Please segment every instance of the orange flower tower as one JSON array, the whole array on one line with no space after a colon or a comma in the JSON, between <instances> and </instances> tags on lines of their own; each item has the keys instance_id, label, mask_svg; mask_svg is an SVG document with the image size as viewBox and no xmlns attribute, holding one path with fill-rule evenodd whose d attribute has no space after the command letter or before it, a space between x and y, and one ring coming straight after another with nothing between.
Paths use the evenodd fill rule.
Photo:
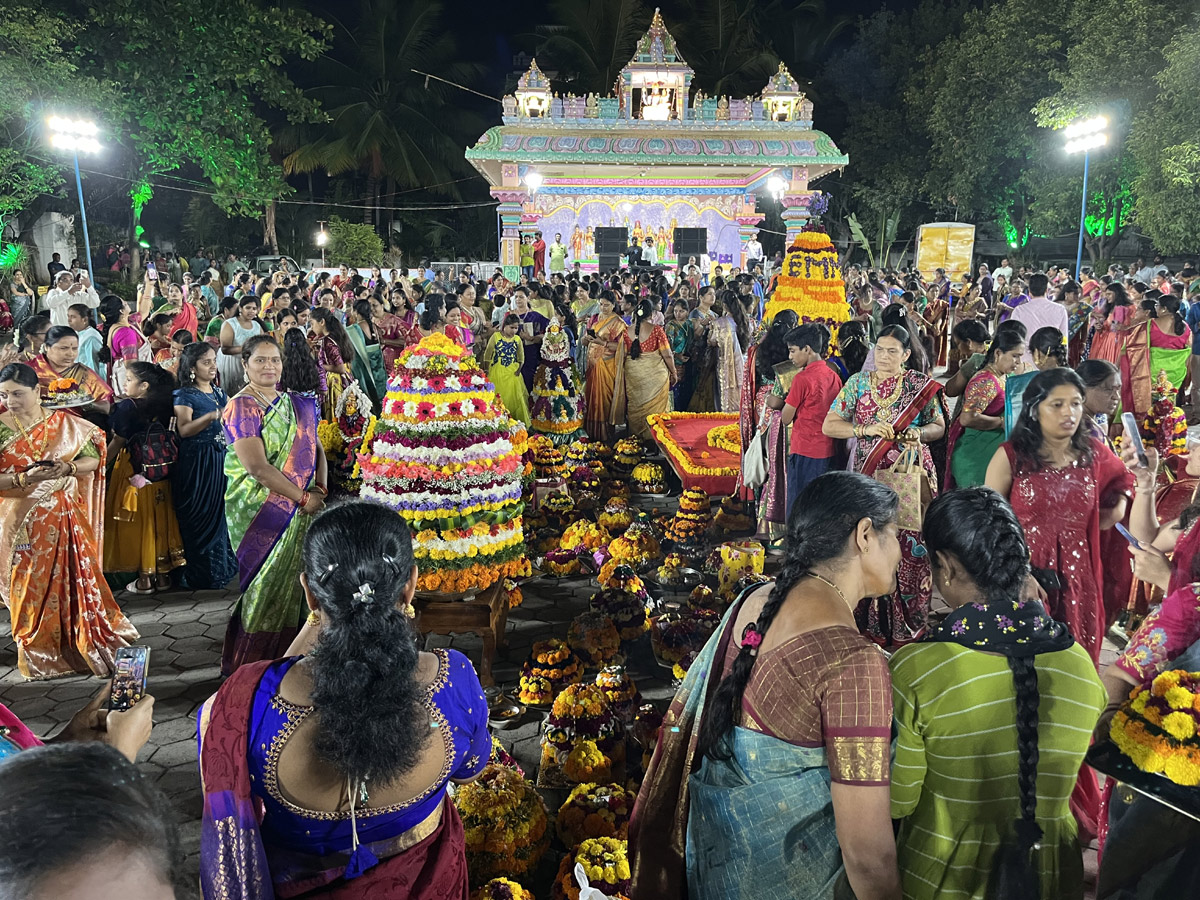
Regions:
<instances>
[{"instance_id":1,"label":"orange flower tower","mask_svg":"<svg viewBox=\"0 0 1200 900\"><path fill-rule=\"evenodd\" d=\"M815 231L800 233L786 254L776 289L765 310L767 320L771 321L778 312L790 309L796 313L801 323L812 321L822 322L834 331L851 316L846 296L846 287L836 251L828 235Z\"/></svg>"}]
</instances>

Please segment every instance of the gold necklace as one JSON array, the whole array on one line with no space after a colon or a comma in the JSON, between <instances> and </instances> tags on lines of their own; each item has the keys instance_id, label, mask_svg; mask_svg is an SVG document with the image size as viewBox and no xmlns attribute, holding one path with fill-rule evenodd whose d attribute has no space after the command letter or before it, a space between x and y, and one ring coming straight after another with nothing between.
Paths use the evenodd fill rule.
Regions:
<instances>
[{"instance_id":1,"label":"gold necklace","mask_svg":"<svg viewBox=\"0 0 1200 900\"><path fill-rule=\"evenodd\" d=\"M849 608L854 609L848 602L843 592L834 582L815 572L809 571L808 575L822 582L834 590L842 601Z\"/></svg>"},{"instance_id":2,"label":"gold necklace","mask_svg":"<svg viewBox=\"0 0 1200 900\"><path fill-rule=\"evenodd\" d=\"M881 379L876 371L871 378L871 388L870 392L877 405L881 410L889 408L897 402L900 396L903 386L903 373L893 376L896 380L896 385L893 391L887 396L882 396L879 392L879 386L885 379Z\"/></svg>"},{"instance_id":3,"label":"gold necklace","mask_svg":"<svg viewBox=\"0 0 1200 900\"><path fill-rule=\"evenodd\" d=\"M19 432L31 449L35 451L32 458L36 461L44 459L49 436L47 431L43 428L42 443L40 449L36 447L29 432L35 429L40 425L44 425L47 418L43 410L42 415L39 421L30 427L28 432L15 412L11 414Z\"/></svg>"}]
</instances>

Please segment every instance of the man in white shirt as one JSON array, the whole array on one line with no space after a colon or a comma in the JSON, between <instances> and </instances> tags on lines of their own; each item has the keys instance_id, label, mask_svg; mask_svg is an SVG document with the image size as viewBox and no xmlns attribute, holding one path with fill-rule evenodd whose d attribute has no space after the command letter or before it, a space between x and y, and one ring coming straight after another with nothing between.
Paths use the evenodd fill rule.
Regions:
<instances>
[{"instance_id":1,"label":"man in white shirt","mask_svg":"<svg viewBox=\"0 0 1200 900\"><path fill-rule=\"evenodd\" d=\"M75 282L72 274L68 269L57 273L54 286L45 294L44 307L50 314L51 326L68 325L68 308L74 304L82 304L92 309L98 308L100 300L86 273L81 273L79 282Z\"/></svg>"},{"instance_id":2,"label":"man in white shirt","mask_svg":"<svg viewBox=\"0 0 1200 900\"><path fill-rule=\"evenodd\" d=\"M1049 281L1045 273L1037 272L1029 277L1028 286L1030 298L1013 311L1011 318L1022 322L1027 327L1027 337L1031 339L1036 331L1044 327L1056 327L1065 337L1068 333L1068 313L1064 306L1046 297ZM1024 359L1028 362L1032 362L1031 353L1027 349Z\"/></svg>"},{"instance_id":3,"label":"man in white shirt","mask_svg":"<svg viewBox=\"0 0 1200 900\"><path fill-rule=\"evenodd\" d=\"M745 263L746 271L753 271L756 264L761 266L764 252L761 244L754 235L745 245Z\"/></svg>"},{"instance_id":4,"label":"man in white shirt","mask_svg":"<svg viewBox=\"0 0 1200 900\"><path fill-rule=\"evenodd\" d=\"M642 265L652 267L657 265L658 261L653 239L649 236L645 238L642 253Z\"/></svg>"},{"instance_id":5,"label":"man in white shirt","mask_svg":"<svg viewBox=\"0 0 1200 900\"><path fill-rule=\"evenodd\" d=\"M1008 258L1002 258L1000 265L991 273L993 280L1003 274L1006 284L1012 281L1013 270Z\"/></svg>"}]
</instances>

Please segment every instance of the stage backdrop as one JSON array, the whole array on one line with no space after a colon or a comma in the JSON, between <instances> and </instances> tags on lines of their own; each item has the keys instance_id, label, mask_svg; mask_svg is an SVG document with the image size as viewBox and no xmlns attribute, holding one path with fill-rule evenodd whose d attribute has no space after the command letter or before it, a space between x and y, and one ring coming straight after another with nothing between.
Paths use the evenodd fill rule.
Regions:
<instances>
[{"instance_id":1,"label":"stage backdrop","mask_svg":"<svg viewBox=\"0 0 1200 900\"><path fill-rule=\"evenodd\" d=\"M535 199L535 210L539 218L538 226L548 245L559 232L569 251L569 262L595 263L594 230L599 227L624 227L631 238L653 237L660 262L674 257L673 233L676 228L706 228L708 253L713 262L727 266L733 265L741 253L738 225L734 217L741 201L740 195L705 196L657 196L601 195L576 196L539 193Z\"/></svg>"}]
</instances>

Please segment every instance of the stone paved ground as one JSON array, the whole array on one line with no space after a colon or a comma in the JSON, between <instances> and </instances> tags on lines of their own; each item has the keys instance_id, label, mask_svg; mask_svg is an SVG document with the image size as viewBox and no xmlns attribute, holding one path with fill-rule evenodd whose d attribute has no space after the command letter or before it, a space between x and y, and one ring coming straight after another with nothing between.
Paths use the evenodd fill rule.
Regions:
<instances>
[{"instance_id":1,"label":"stone paved ground","mask_svg":"<svg viewBox=\"0 0 1200 900\"><path fill-rule=\"evenodd\" d=\"M220 684L219 665L221 644L235 594L221 591L169 592L147 598L120 593L119 601L152 650L149 689L156 699L155 724L150 742L139 757L139 766L167 794L179 814L190 885L194 885L198 856L201 801L195 749L195 712ZM526 585L524 604L509 615L507 652L499 656L495 668L496 683L507 688L516 683L520 665L534 641L565 634L567 623L584 608L594 588L586 579L540 580ZM54 734L100 687L99 679L78 675L49 682L26 682L19 676L6 610L0 617L0 699L40 735ZM646 637L628 649L627 666L646 700L665 708L672 694L670 675L656 664ZM513 726L495 733L533 778L539 757L538 733L543 715L532 712ZM562 851L551 848L535 877L526 881L537 896L549 896L548 888ZM427 647L453 646L477 660L481 642L467 635L451 637L430 636ZM552 813L565 797L565 791L549 791L545 794ZM1084 856L1091 879L1095 877L1095 850ZM1102 661L1106 664L1115 656L1114 647L1107 645ZM189 887L179 900L188 900L199 893Z\"/></svg>"}]
</instances>

